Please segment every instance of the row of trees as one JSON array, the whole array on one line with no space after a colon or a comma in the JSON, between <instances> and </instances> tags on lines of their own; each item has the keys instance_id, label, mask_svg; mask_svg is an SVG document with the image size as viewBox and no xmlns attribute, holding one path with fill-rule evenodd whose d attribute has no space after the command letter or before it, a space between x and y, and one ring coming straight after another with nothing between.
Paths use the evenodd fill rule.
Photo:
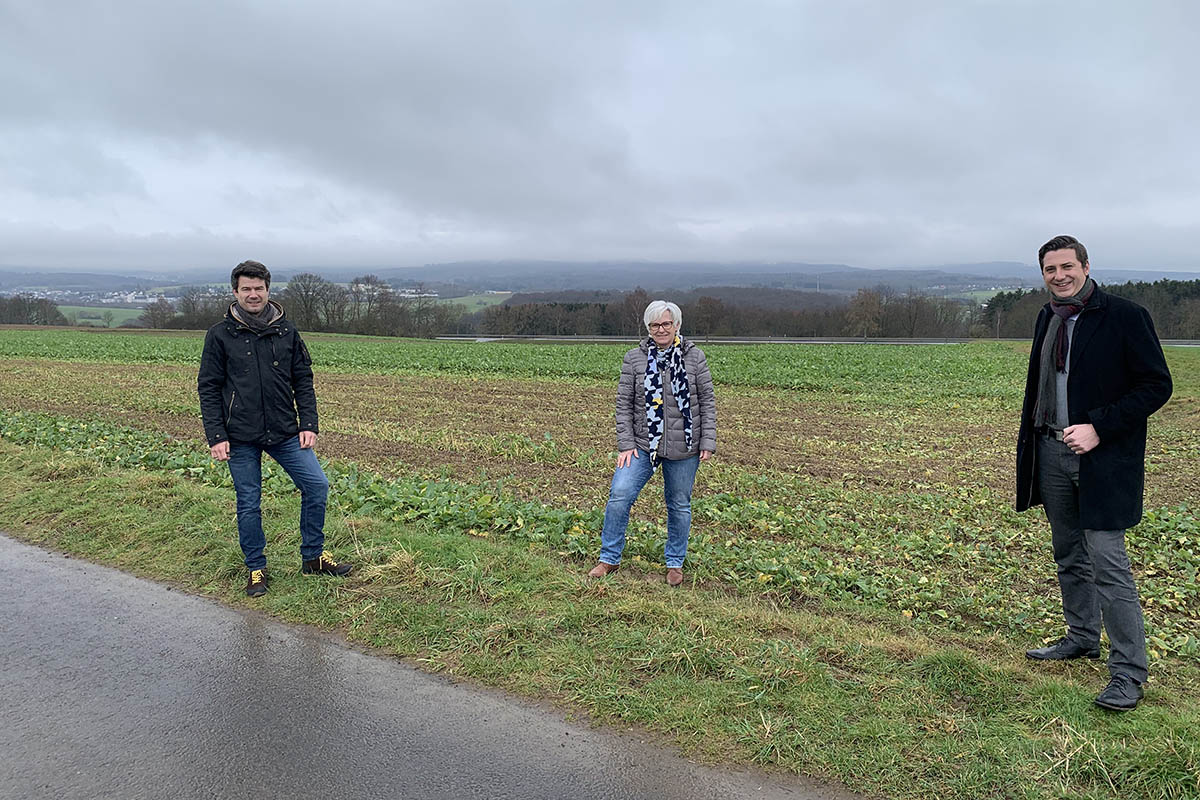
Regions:
<instances>
[{"instance_id":1,"label":"row of trees","mask_svg":"<svg viewBox=\"0 0 1200 800\"><path fill-rule=\"evenodd\" d=\"M424 296L423 288L418 286L412 294L400 294L376 275L366 275L355 278L345 287L311 273L302 273L292 278L281 296L289 315L301 329L344 332L373 335L427 337L455 331L465 312L464 307L438 302L435 297Z\"/></svg>"},{"instance_id":2,"label":"row of trees","mask_svg":"<svg viewBox=\"0 0 1200 800\"><path fill-rule=\"evenodd\" d=\"M427 337L455 331L465 313L463 307L437 302L436 298L401 294L375 275L357 277L347 286L334 283L312 273L302 273L291 279L285 289L271 295L284 306L288 317L302 330L389 336ZM163 298L147 306L139 321L146 327L159 328L204 329L221 319L232 301L227 294L215 295L203 287L187 287L174 307Z\"/></svg>"},{"instance_id":3,"label":"row of trees","mask_svg":"<svg viewBox=\"0 0 1200 800\"><path fill-rule=\"evenodd\" d=\"M1166 339L1200 339L1200 281L1161 280L1152 283L1133 282L1103 286L1106 292L1129 299L1146 308L1151 314L1159 337ZM1031 337L1038 312L1050 298L1046 290L1017 291L997 293L988 303L972 335L1005 338L1026 338Z\"/></svg>"},{"instance_id":4,"label":"row of trees","mask_svg":"<svg viewBox=\"0 0 1200 800\"><path fill-rule=\"evenodd\" d=\"M971 304L963 301L929 297L912 290L901 295L887 286L870 290L861 290L851 299L829 308L793 310L730 304L718 298L703 295L693 302L681 303L685 331L692 336L775 336L779 337L840 336L886 337L965 337L973 321ZM642 313L652 298L641 288L624 296L622 302L598 303L531 303L490 307L483 312L478 326L482 333L494 335L621 335L635 337L644 332Z\"/></svg>"},{"instance_id":5,"label":"row of trees","mask_svg":"<svg viewBox=\"0 0 1200 800\"><path fill-rule=\"evenodd\" d=\"M335 284L313 273L299 274L274 296L285 305L289 317L303 330L394 336L427 337L450 333L501 335L599 335L637 337L643 332L642 312L652 298L643 288L604 302L531 302L497 306L469 315L462 306L436 302L435 298L400 294L375 275L363 275L344 285ZM1049 297L1044 290L1000 292L982 309L966 301L930 297L913 290L900 293L887 286L865 289L831 307L796 309L765 308L704 295L681 304L689 336L867 337L871 338L948 337L1028 338L1037 314ZM1160 337L1170 339L1200 339L1200 281L1156 281L1104 286L1107 292L1131 299L1147 308L1153 316ZM222 317L231 301L229 295L194 286L184 291L175 306L161 298L146 307L136 325L155 328L205 329ZM70 325L53 302L24 294L0 298L0 324Z\"/></svg>"},{"instance_id":6,"label":"row of trees","mask_svg":"<svg viewBox=\"0 0 1200 800\"><path fill-rule=\"evenodd\" d=\"M0 324L59 325L67 325L69 322L52 301L31 296L27 294L19 294L8 297L0 296Z\"/></svg>"}]
</instances>

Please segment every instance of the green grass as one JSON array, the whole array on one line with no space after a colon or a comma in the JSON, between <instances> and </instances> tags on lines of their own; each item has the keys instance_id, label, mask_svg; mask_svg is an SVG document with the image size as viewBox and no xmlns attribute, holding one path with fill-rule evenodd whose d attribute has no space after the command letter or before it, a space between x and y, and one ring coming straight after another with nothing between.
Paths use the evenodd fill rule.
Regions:
<instances>
[{"instance_id":1,"label":"green grass","mask_svg":"<svg viewBox=\"0 0 1200 800\"><path fill-rule=\"evenodd\" d=\"M454 297L440 298L438 302L446 304L464 305L468 312L474 312L492 306L501 304L511 296L511 291L502 293L485 293Z\"/></svg>"},{"instance_id":2,"label":"green grass","mask_svg":"<svg viewBox=\"0 0 1200 800\"><path fill-rule=\"evenodd\" d=\"M1009 401L1015 392L1012 374L1022 374L1024 355L1007 343L980 342L967 345L865 347L861 345L826 345L804 348L791 345L733 346L710 345L705 349L712 370L723 384L860 395L869 401L919 403L941 399L963 402L978 398L992 399L997 393ZM386 374L454 374L612 381L630 344L538 345L508 342L431 342L375 338L307 335L314 360L322 369ZM9 330L0 330L0 357L48 357L57 359L123 363L198 363L203 337L199 332L149 336L135 334L100 338L83 331ZM957 348L957 358L947 360L942 348Z\"/></svg>"},{"instance_id":3,"label":"green grass","mask_svg":"<svg viewBox=\"0 0 1200 800\"><path fill-rule=\"evenodd\" d=\"M414 659L427 668L581 709L598 720L641 724L667 735L691 756L718 763L743 762L828 778L870 795L899 798L1106 797L1176 798L1197 796L1200 720L1193 693L1158 686L1136 713L1113 717L1089 706L1104 669L1097 664L1029 665L1002 641L915 628L902 615L828 603L786 609L703 584L675 592L626 572L602 582L588 582L552 552L446 531L436 524L392 522L373 514L331 514L328 547L360 566L347 582L304 578L295 573L297 496L269 485L263 508L274 580L266 598L252 602L241 594L244 575L232 523L232 491L173 470L112 467L86 455L0 441L0 524L24 539L119 567L239 606L257 606L284 620L320 625L384 652Z\"/></svg>"},{"instance_id":4,"label":"green grass","mask_svg":"<svg viewBox=\"0 0 1200 800\"><path fill-rule=\"evenodd\" d=\"M109 306L102 306L98 307L59 305L58 309L65 317L75 313L78 317L78 324L84 325L105 326L101 316L106 312L111 312L113 316L112 327L119 327L123 322L140 317L143 312L142 308L120 308ZM84 315L96 315L85 319Z\"/></svg>"}]
</instances>

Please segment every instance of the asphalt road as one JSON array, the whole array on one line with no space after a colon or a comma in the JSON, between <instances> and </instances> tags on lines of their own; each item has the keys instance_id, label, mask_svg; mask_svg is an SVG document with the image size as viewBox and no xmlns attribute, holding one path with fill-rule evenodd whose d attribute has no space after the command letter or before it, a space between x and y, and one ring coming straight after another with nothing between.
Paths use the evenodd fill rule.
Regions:
<instances>
[{"instance_id":1,"label":"asphalt road","mask_svg":"<svg viewBox=\"0 0 1200 800\"><path fill-rule=\"evenodd\" d=\"M0 535L0 798L16 800L122 798L477 798L851 798L844 792L760 772L707 769L639 736L566 721L562 712L421 672L397 660L353 650L332 635L280 624L254 612L237 610L108 568L46 552Z\"/></svg>"}]
</instances>

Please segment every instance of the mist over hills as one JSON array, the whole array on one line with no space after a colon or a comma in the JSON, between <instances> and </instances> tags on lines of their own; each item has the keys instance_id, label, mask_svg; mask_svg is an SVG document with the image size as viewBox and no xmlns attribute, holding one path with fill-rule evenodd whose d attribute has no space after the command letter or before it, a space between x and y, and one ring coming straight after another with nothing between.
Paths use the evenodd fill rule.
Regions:
<instances>
[{"instance_id":1,"label":"mist over hills","mask_svg":"<svg viewBox=\"0 0 1200 800\"><path fill-rule=\"evenodd\" d=\"M842 264L816 264L801 262L770 262L608 261L578 262L523 260L451 262L408 267L354 268L279 267L272 270L277 283L303 272L314 272L334 282L347 282L360 275L373 274L397 286L423 284L449 294L496 290L530 293L555 292L626 291L639 286L649 291L672 289L689 290L707 286L769 288L845 294L882 285L901 291L912 289L934 295L1002 288L1041 286L1036 266L1014 262L987 262L892 269L863 268ZM0 291L9 293L43 289L86 291L142 290L157 286L226 283L229 273L227 267L161 271L123 270L118 273L56 271L16 266L0 266ZM1091 274L1104 284L1130 281L1189 280L1200 278L1200 272L1096 267Z\"/></svg>"},{"instance_id":2,"label":"mist over hills","mask_svg":"<svg viewBox=\"0 0 1200 800\"><path fill-rule=\"evenodd\" d=\"M17 269L11 270L0 268L0 292L35 291L45 289L84 292L131 291L143 290L155 285L155 281L148 278L125 275L102 273L37 271Z\"/></svg>"}]
</instances>

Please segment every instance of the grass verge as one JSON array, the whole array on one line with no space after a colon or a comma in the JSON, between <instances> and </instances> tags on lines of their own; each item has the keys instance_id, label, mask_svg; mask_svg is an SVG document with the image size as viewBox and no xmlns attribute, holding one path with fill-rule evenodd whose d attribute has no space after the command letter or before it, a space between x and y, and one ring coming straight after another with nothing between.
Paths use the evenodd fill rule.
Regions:
<instances>
[{"instance_id":1,"label":"grass verge","mask_svg":"<svg viewBox=\"0 0 1200 800\"><path fill-rule=\"evenodd\" d=\"M1091 707L1091 698L1104 682L1104 667L1095 664L1029 665L1001 637L965 637L946 631L916 629L899 614L840 605L780 608L759 599L735 596L716 583L673 591L630 570L598 583L583 579L575 566L531 543L497 541L354 513L329 519L330 548L361 565L348 581L305 580L287 565L298 551L298 500L292 492L267 492L263 512L269 535L274 579L268 596L253 602L242 596L243 570L234 532L232 492L170 471L103 464L82 454L0 441L0 525L22 538L240 605L255 604L278 618L339 630L352 640L420 662L428 668L576 708L599 720L642 724L672 738L687 754L717 763L752 763L836 780L860 792L897 798L1076 797L1182 798L1200 796L1200 710L1186 685L1152 688L1145 705L1132 715L1109 715Z\"/></svg>"}]
</instances>

